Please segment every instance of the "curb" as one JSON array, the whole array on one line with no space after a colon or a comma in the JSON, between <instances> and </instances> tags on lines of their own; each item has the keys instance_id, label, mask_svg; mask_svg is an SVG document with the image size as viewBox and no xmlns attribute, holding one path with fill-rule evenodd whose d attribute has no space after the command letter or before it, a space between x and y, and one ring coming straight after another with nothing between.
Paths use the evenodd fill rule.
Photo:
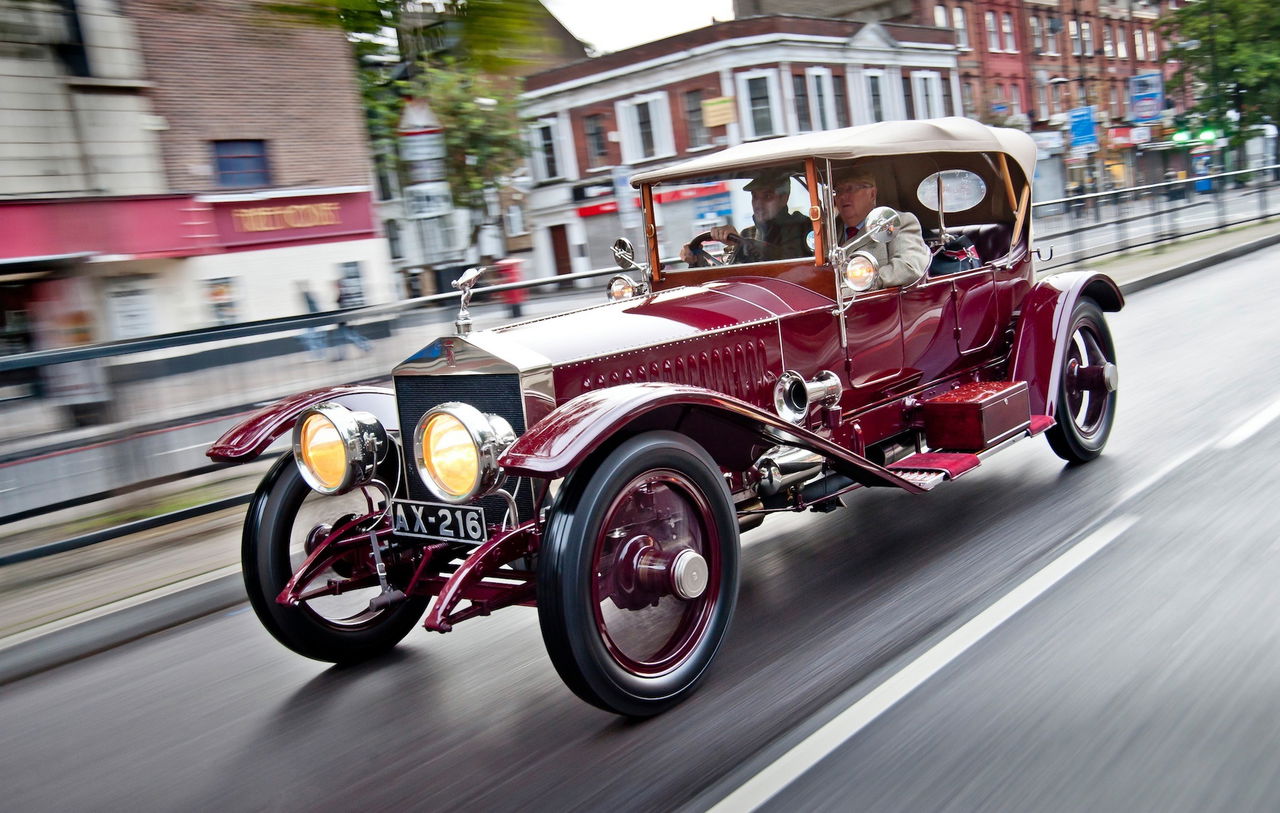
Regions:
<instances>
[{"instance_id":1,"label":"curb","mask_svg":"<svg viewBox=\"0 0 1280 813\"><path fill-rule=\"evenodd\" d=\"M231 574L161 597L28 640L0 651L0 686L60 666L246 602L247 598L240 574Z\"/></svg>"},{"instance_id":2,"label":"curb","mask_svg":"<svg viewBox=\"0 0 1280 813\"><path fill-rule=\"evenodd\" d=\"M1219 253L1193 260L1120 284L1121 291L1126 294L1134 293L1192 273L1260 250L1280 243L1280 232L1235 246Z\"/></svg>"},{"instance_id":3,"label":"curb","mask_svg":"<svg viewBox=\"0 0 1280 813\"><path fill-rule=\"evenodd\" d=\"M243 603L247 601L241 575L233 574L49 633L0 650L0 686L100 653L115 647ZM1127 295L1257 251L1280 243L1280 232L1238 245L1216 254L1185 262L1121 284L1120 289Z\"/></svg>"}]
</instances>

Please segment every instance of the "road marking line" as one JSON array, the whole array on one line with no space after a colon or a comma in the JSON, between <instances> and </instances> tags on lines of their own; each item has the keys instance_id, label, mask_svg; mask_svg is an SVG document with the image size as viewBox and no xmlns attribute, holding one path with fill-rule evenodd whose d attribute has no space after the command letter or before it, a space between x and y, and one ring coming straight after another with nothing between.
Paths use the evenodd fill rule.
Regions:
<instances>
[{"instance_id":1,"label":"road marking line","mask_svg":"<svg viewBox=\"0 0 1280 813\"><path fill-rule=\"evenodd\" d=\"M734 813L758 808L866 727L902 699L1117 538L1140 519L1135 515L1126 515L1112 520L1075 545L885 681L712 807L712 813Z\"/></svg>"},{"instance_id":2,"label":"road marking line","mask_svg":"<svg viewBox=\"0 0 1280 813\"><path fill-rule=\"evenodd\" d=\"M1222 449L1230 449L1242 443L1260 431L1273 421L1280 417L1280 398L1263 409L1218 442L1215 448Z\"/></svg>"}]
</instances>

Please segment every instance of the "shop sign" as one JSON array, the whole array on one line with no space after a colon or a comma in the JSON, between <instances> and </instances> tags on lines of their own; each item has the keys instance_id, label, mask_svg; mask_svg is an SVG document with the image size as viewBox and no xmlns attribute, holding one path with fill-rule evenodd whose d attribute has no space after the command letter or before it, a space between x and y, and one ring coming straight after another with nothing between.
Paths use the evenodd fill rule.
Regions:
<instances>
[{"instance_id":1,"label":"shop sign","mask_svg":"<svg viewBox=\"0 0 1280 813\"><path fill-rule=\"evenodd\" d=\"M1037 160L1042 160L1053 155L1061 154L1064 150L1065 142L1062 132L1057 131L1037 131L1029 133L1037 145Z\"/></svg>"},{"instance_id":2,"label":"shop sign","mask_svg":"<svg viewBox=\"0 0 1280 813\"><path fill-rule=\"evenodd\" d=\"M1163 117L1164 104L1163 76L1159 73L1149 73L1132 76L1129 80L1130 119L1138 124L1158 121Z\"/></svg>"},{"instance_id":3,"label":"shop sign","mask_svg":"<svg viewBox=\"0 0 1280 813\"><path fill-rule=\"evenodd\" d=\"M374 234L369 192L328 195L275 196L235 200L213 198L209 200L221 245L225 248L249 248L262 245L332 238L339 235L353 239Z\"/></svg>"},{"instance_id":4,"label":"shop sign","mask_svg":"<svg viewBox=\"0 0 1280 813\"><path fill-rule=\"evenodd\" d=\"M155 304L152 293L145 277L113 279L107 284L106 291L110 321L110 334L113 339L121 340L145 337L156 334L154 319Z\"/></svg>"},{"instance_id":5,"label":"shop sign","mask_svg":"<svg viewBox=\"0 0 1280 813\"><path fill-rule=\"evenodd\" d=\"M1069 115L1071 138L1072 145L1071 150L1073 155L1082 155L1098 151L1099 147L1097 131L1094 118L1094 106L1089 106L1070 109Z\"/></svg>"}]
</instances>

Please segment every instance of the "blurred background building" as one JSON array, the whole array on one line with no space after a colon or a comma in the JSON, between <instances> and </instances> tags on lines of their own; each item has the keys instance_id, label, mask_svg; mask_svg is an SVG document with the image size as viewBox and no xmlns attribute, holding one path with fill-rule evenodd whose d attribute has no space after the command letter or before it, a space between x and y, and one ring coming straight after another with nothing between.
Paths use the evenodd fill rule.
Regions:
<instances>
[{"instance_id":1,"label":"blurred background building","mask_svg":"<svg viewBox=\"0 0 1280 813\"><path fill-rule=\"evenodd\" d=\"M340 31L267 21L255 5L229 0L177 4L158 0L5 0L0 3L0 279L5 353L289 315L304 310L298 284L307 284L323 310L336 307L340 285L347 305L398 297L383 238L376 231L371 202L372 163L348 42Z\"/></svg>"}]
</instances>

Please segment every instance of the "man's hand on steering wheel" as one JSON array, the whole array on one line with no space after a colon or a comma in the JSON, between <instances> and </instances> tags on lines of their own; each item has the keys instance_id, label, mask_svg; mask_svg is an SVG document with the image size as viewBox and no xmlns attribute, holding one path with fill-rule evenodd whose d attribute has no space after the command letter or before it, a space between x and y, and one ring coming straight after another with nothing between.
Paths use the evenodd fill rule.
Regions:
<instances>
[{"instance_id":1,"label":"man's hand on steering wheel","mask_svg":"<svg viewBox=\"0 0 1280 813\"><path fill-rule=\"evenodd\" d=\"M732 225L721 225L713 228L696 236L687 244L681 247L680 259L691 265L724 265L726 261L712 256L705 251L703 244L707 241L714 241L733 245L735 252L742 243L743 239Z\"/></svg>"}]
</instances>

